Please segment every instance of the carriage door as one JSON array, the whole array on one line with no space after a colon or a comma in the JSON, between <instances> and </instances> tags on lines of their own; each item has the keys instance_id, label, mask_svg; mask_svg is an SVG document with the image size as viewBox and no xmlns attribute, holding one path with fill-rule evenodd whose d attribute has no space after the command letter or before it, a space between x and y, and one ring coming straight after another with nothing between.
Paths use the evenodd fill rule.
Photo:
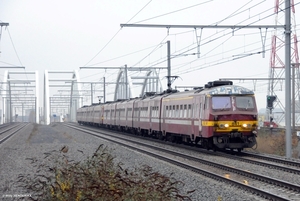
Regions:
<instances>
[{"instance_id":1,"label":"carriage door","mask_svg":"<svg viewBox=\"0 0 300 201\"><path fill-rule=\"evenodd\" d=\"M199 130L201 133L202 129L202 120L204 116L204 110L205 96L201 96L200 98L199 109L200 110L199 113Z\"/></svg>"}]
</instances>

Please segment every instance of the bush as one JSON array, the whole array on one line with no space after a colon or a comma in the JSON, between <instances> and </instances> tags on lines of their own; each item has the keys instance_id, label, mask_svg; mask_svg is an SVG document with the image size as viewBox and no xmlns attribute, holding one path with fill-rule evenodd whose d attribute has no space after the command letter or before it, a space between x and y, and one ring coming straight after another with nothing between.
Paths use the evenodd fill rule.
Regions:
<instances>
[{"instance_id":1,"label":"bush","mask_svg":"<svg viewBox=\"0 0 300 201\"><path fill-rule=\"evenodd\" d=\"M35 159L30 159L36 170L35 174L27 175L19 175L19 186L34 192L30 199L35 200L58 201L56 200L67 201L72 200L76 201L83 200L91 200L95 201L99 200L111 201L120 200L141 201L162 200L166 201L179 200L191 200L189 196L180 194L179 188L183 186L183 183L172 178L162 175L157 172L153 172L152 168L148 166L143 166L130 171L121 167L121 162L115 165L113 161L114 159L106 148L101 144L92 156L83 161L76 162L69 159L64 152L67 152L66 147L59 152L55 151L49 153L45 153L48 163L41 164ZM191 191L186 194L193 193Z\"/></svg>"}]
</instances>

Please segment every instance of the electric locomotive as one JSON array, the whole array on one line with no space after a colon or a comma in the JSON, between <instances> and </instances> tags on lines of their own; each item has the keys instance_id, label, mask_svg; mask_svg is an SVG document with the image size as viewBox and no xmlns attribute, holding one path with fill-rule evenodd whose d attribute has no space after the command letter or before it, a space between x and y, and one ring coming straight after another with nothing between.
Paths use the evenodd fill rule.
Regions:
<instances>
[{"instance_id":1,"label":"electric locomotive","mask_svg":"<svg viewBox=\"0 0 300 201\"><path fill-rule=\"evenodd\" d=\"M240 86L232 85L232 81L217 81L213 82L209 82L205 87L206 87L202 92L205 97L205 105L206 113L202 115L201 122L200 134L202 137L201 142L205 148L218 148L223 149L225 148L236 149L240 151L244 148L252 148L256 143L257 125L258 127L257 114L257 107L253 91Z\"/></svg>"}]
</instances>

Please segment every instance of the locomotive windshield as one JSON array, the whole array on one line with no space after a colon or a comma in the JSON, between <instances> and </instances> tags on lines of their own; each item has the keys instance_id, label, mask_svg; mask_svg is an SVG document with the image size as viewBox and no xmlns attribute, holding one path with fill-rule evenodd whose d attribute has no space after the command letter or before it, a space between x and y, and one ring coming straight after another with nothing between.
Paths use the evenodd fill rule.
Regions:
<instances>
[{"instance_id":1,"label":"locomotive windshield","mask_svg":"<svg viewBox=\"0 0 300 201\"><path fill-rule=\"evenodd\" d=\"M220 97L216 96L217 97L212 97L212 109L227 109L231 108L231 104L230 97L228 96L224 97Z\"/></svg>"},{"instance_id":2,"label":"locomotive windshield","mask_svg":"<svg viewBox=\"0 0 300 201\"><path fill-rule=\"evenodd\" d=\"M255 109L255 107L254 98L251 96L212 96L211 103L212 101L212 109L215 110L234 110L232 111L239 110L251 110Z\"/></svg>"},{"instance_id":3,"label":"locomotive windshield","mask_svg":"<svg viewBox=\"0 0 300 201\"><path fill-rule=\"evenodd\" d=\"M254 101L252 97L246 96L237 96L236 99L236 107L240 109L254 109Z\"/></svg>"}]
</instances>

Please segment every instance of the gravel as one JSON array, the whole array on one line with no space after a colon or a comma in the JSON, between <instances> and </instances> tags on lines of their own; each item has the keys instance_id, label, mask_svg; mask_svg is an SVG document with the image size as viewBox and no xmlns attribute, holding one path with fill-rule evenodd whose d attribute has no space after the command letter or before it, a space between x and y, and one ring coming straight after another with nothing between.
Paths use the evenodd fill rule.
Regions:
<instances>
[{"instance_id":1,"label":"gravel","mask_svg":"<svg viewBox=\"0 0 300 201\"><path fill-rule=\"evenodd\" d=\"M182 191L183 193L188 191L195 190L191 196L192 200L199 201L254 201L263 199L224 183L213 180L200 175L196 175L189 171L137 152L112 143L63 126L62 124L56 123L57 124L45 125L30 124L18 134L13 137L0 146L0 195L3 200L28 200L28 198L33 192L18 187L16 182L19 174L33 174L34 168L27 158L36 158L40 161L44 161L45 153L50 152L54 150L58 151L65 145L69 147L68 155L75 160L84 160L87 156L91 156L100 144L102 144L112 150L116 163L121 162L123 168L133 169L140 166L145 165L151 166L153 170L167 176L171 176L176 179L183 182Z\"/></svg>"}]
</instances>

